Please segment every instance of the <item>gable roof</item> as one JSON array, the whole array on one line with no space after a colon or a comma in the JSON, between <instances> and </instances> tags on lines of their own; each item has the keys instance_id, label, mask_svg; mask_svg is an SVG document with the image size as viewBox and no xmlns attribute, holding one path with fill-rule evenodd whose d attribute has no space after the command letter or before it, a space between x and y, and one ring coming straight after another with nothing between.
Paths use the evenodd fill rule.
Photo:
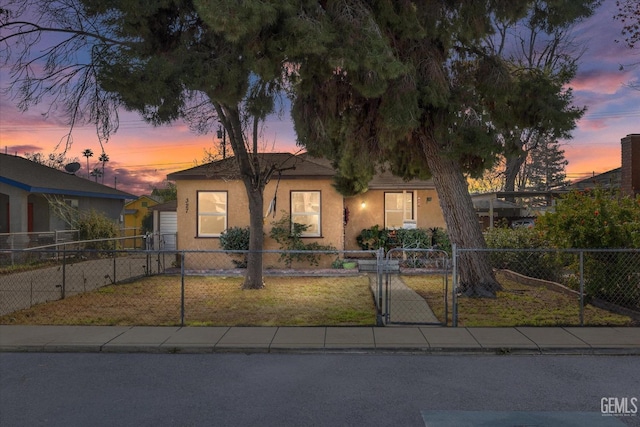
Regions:
<instances>
[{"instance_id":1,"label":"gable roof","mask_svg":"<svg viewBox=\"0 0 640 427\"><path fill-rule=\"evenodd\" d=\"M568 187L570 189L575 189L579 190L592 189L596 187L606 188L604 189L621 188L621 168L617 168L612 170L596 175L571 183Z\"/></svg>"},{"instance_id":2,"label":"gable roof","mask_svg":"<svg viewBox=\"0 0 640 427\"><path fill-rule=\"evenodd\" d=\"M83 197L117 199L123 200L136 199L137 197L128 193L67 173L58 170L29 160L21 157L4 154L0 154L0 182L32 193L53 194Z\"/></svg>"},{"instance_id":3,"label":"gable roof","mask_svg":"<svg viewBox=\"0 0 640 427\"><path fill-rule=\"evenodd\" d=\"M283 170L279 173L283 179L310 178L322 178L333 177L335 174L334 170L328 165L305 155L296 155L289 153L258 153L260 168L276 167ZM168 180L187 180L210 179L240 179L236 160L234 156L166 175Z\"/></svg>"},{"instance_id":4,"label":"gable roof","mask_svg":"<svg viewBox=\"0 0 640 427\"><path fill-rule=\"evenodd\" d=\"M142 195L126 203L125 204L125 208L135 204L136 202L145 200L154 204L155 205L159 203L160 203L157 199L151 196L146 195Z\"/></svg>"},{"instance_id":5,"label":"gable roof","mask_svg":"<svg viewBox=\"0 0 640 427\"><path fill-rule=\"evenodd\" d=\"M332 179L337 174L329 160L312 156L307 153L302 153L297 155L289 153L259 153L261 167L273 165L282 169L281 179ZM239 179L238 169L234 156L185 170L172 173L167 175L168 180L230 179ZM377 174L371 181L368 186L370 190L381 189L395 189L435 188L432 181L415 180L405 181L401 178L393 175L388 170Z\"/></svg>"}]
</instances>

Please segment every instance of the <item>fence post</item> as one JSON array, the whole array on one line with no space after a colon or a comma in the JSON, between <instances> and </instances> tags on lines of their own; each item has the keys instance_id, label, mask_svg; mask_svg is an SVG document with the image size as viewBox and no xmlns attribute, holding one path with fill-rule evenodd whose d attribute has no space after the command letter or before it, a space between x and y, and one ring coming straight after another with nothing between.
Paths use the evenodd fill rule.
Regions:
<instances>
[{"instance_id":1,"label":"fence post","mask_svg":"<svg viewBox=\"0 0 640 427\"><path fill-rule=\"evenodd\" d=\"M444 260L444 326L448 326L448 279L449 265L449 261L448 257L445 257Z\"/></svg>"},{"instance_id":2,"label":"fence post","mask_svg":"<svg viewBox=\"0 0 640 427\"><path fill-rule=\"evenodd\" d=\"M62 280L61 295L61 299L65 299L66 293L66 246L63 246L63 252L62 273Z\"/></svg>"},{"instance_id":3,"label":"fence post","mask_svg":"<svg viewBox=\"0 0 640 427\"><path fill-rule=\"evenodd\" d=\"M181 276L181 317L180 324L183 328L185 324L185 283L184 279L185 275L185 271L184 252L181 252L181 260L180 264Z\"/></svg>"},{"instance_id":4,"label":"fence post","mask_svg":"<svg viewBox=\"0 0 640 427\"><path fill-rule=\"evenodd\" d=\"M11 254L11 265L14 266L15 261L15 257L14 238L14 234L10 233L9 236L8 240L10 252Z\"/></svg>"},{"instance_id":5,"label":"fence post","mask_svg":"<svg viewBox=\"0 0 640 427\"><path fill-rule=\"evenodd\" d=\"M452 245L452 326L457 328L458 324L458 318L457 295L458 280L457 263L457 259L458 255L457 250L457 246L454 242Z\"/></svg>"},{"instance_id":6,"label":"fence post","mask_svg":"<svg viewBox=\"0 0 640 427\"><path fill-rule=\"evenodd\" d=\"M579 305L580 326L584 326L584 251L581 250L579 254L580 272L580 290L579 301L580 307Z\"/></svg>"},{"instance_id":7,"label":"fence post","mask_svg":"<svg viewBox=\"0 0 640 427\"><path fill-rule=\"evenodd\" d=\"M117 262L117 253L115 250L113 253L113 281L112 279L113 284L116 284L117 282L116 274L117 270L116 266Z\"/></svg>"}]
</instances>

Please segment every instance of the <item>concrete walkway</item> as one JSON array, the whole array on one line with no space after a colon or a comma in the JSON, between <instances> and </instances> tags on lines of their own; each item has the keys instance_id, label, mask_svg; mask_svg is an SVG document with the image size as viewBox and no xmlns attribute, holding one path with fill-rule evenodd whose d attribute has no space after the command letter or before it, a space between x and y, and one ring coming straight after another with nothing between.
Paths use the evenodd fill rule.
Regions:
<instances>
[{"instance_id":1,"label":"concrete walkway","mask_svg":"<svg viewBox=\"0 0 640 427\"><path fill-rule=\"evenodd\" d=\"M640 327L578 327L464 328L396 326L392 327L192 327L62 326L22 326L0 325L0 352L137 352L170 353L256 352L292 352L296 353L315 352L398 352L434 354L458 353L595 354L611 354L640 355Z\"/></svg>"},{"instance_id":2,"label":"concrete walkway","mask_svg":"<svg viewBox=\"0 0 640 427\"><path fill-rule=\"evenodd\" d=\"M399 275L393 274L389 276L389 293L388 304L384 312L389 314L389 319L390 323L408 323L431 324L441 324L426 301L426 300L403 282Z\"/></svg>"},{"instance_id":3,"label":"concrete walkway","mask_svg":"<svg viewBox=\"0 0 640 427\"><path fill-rule=\"evenodd\" d=\"M437 318L425 299L404 283L399 275L395 274L391 274L387 276L383 275L381 302L383 315L388 315L388 322L391 324L410 324L433 325L440 325L441 323ZM375 297L378 295L378 291L377 275L369 274L370 287ZM384 281L388 277L389 282L387 295L387 287Z\"/></svg>"}]
</instances>

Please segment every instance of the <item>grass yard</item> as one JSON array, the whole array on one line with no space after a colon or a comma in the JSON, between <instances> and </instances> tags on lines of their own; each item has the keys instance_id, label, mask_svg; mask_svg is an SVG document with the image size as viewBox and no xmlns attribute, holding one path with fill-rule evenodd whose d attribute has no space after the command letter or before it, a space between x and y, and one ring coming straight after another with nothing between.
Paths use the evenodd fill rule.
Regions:
<instances>
[{"instance_id":1,"label":"grass yard","mask_svg":"<svg viewBox=\"0 0 640 427\"><path fill-rule=\"evenodd\" d=\"M467 327L538 326L558 326L579 325L579 302L577 298L541 287L526 285L507 280L498 273L497 277L504 289L493 299L458 297L458 326ZM423 276L402 276L403 281L410 287L427 300L438 320L444 321L444 309L442 276L427 277ZM589 326L612 325L627 326L633 322L631 318L594 307L587 304L584 308L584 324ZM451 295L448 295L448 324L451 325L452 306Z\"/></svg>"},{"instance_id":2,"label":"grass yard","mask_svg":"<svg viewBox=\"0 0 640 427\"><path fill-rule=\"evenodd\" d=\"M375 325L377 319L367 276L345 277L265 277L266 287L260 290L241 290L242 277L185 277L185 324L193 326L346 326ZM105 286L95 291L68 297L64 300L46 303L0 317L0 324L47 325L61 324L70 325L179 325L181 309L181 280L179 276L153 276L131 283Z\"/></svg>"}]
</instances>

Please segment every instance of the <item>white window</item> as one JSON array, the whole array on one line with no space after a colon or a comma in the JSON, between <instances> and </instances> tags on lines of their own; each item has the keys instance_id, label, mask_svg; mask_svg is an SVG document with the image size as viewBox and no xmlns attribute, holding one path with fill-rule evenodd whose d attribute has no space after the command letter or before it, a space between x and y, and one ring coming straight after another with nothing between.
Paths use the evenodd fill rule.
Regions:
<instances>
[{"instance_id":1,"label":"white window","mask_svg":"<svg viewBox=\"0 0 640 427\"><path fill-rule=\"evenodd\" d=\"M397 229L402 228L405 221L414 220L414 213L413 192L407 191L395 193L385 193L385 227L388 229Z\"/></svg>"},{"instance_id":2,"label":"white window","mask_svg":"<svg viewBox=\"0 0 640 427\"><path fill-rule=\"evenodd\" d=\"M319 191L291 191L291 217L292 223L297 223L309 226L301 236L312 237L316 237L321 236L321 220L320 216L321 208L321 199Z\"/></svg>"},{"instance_id":3,"label":"white window","mask_svg":"<svg viewBox=\"0 0 640 427\"><path fill-rule=\"evenodd\" d=\"M79 200L77 199L64 199L64 203L69 207L77 209L79 206Z\"/></svg>"},{"instance_id":4,"label":"white window","mask_svg":"<svg viewBox=\"0 0 640 427\"><path fill-rule=\"evenodd\" d=\"M198 230L197 232L199 237L219 237L222 232L227 229L227 193L218 191L199 191L197 199L197 212Z\"/></svg>"}]
</instances>

